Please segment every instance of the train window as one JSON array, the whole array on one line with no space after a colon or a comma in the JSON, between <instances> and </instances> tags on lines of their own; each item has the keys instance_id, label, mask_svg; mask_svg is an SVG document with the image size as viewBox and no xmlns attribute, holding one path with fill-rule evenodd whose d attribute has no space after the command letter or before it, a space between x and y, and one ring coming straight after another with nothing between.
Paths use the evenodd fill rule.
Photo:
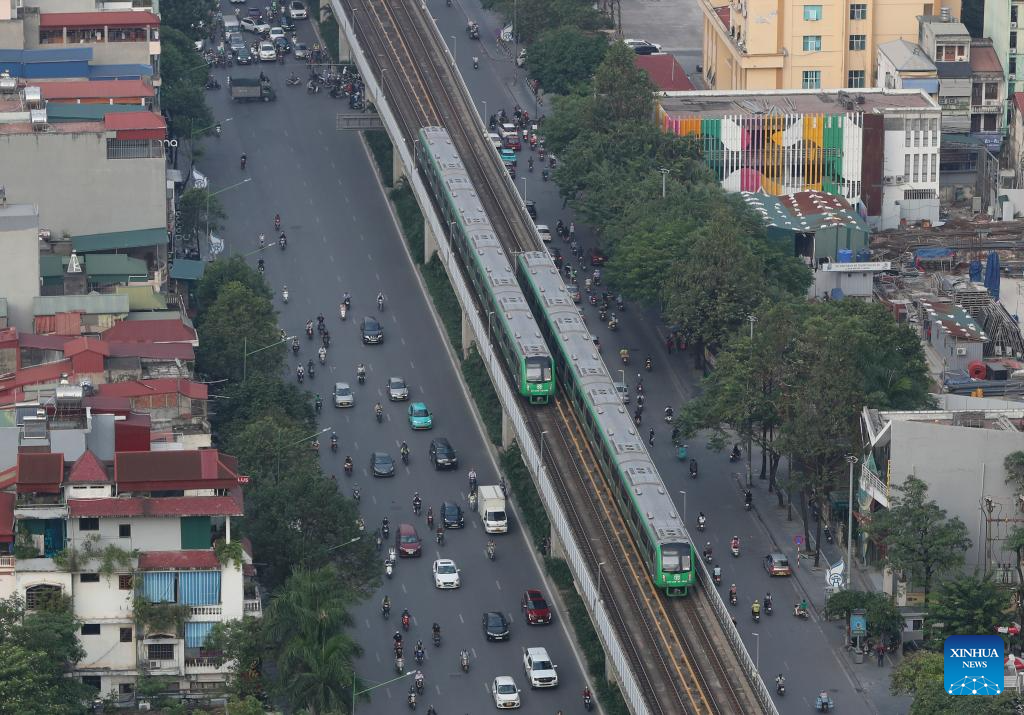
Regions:
<instances>
[{"instance_id":1,"label":"train window","mask_svg":"<svg viewBox=\"0 0 1024 715\"><path fill-rule=\"evenodd\" d=\"M661 571L671 573L679 573L687 569L683 569L683 555L679 545L669 545L667 544L662 546Z\"/></svg>"}]
</instances>

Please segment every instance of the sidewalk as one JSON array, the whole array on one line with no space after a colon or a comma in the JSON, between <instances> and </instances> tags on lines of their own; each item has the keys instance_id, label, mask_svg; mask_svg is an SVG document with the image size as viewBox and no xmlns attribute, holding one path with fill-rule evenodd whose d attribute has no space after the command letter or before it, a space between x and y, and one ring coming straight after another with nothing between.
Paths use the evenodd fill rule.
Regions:
<instances>
[{"instance_id":1,"label":"sidewalk","mask_svg":"<svg viewBox=\"0 0 1024 715\"><path fill-rule=\"evenodd\" d=\"M811 605L812 614L819 622L833 650L857 689L873 712L883 715L901 715L909 710L912 700L908 697L895 697L889 694L889 682L894 665L902 655L887 653L880 668L874 654L868 654L861 665L854 662L854 653L845 648L845 623L838 621L825 621L822 614L826 599L825 581L829 565L846 560L845 550L835 544L822 543L820 566L814 567L814 551L795 558L796 552L794 537L803 534L803 523L798 505L794 502L792 512L793 520L788 520L788 507L779 507L776 495L767 493L767 483L754 476L754 484L756 516L765 529L777 549L793 558L793 578L798 584L797 590L801 592ZM875 570L858 566L854 561L851 582L854 590L877 591L881 589L881 574ZM809 531L813 540L817 524L811 522ZM778 610L791 609L790 604L778 603Z\"/></svg>"}]
</instances>

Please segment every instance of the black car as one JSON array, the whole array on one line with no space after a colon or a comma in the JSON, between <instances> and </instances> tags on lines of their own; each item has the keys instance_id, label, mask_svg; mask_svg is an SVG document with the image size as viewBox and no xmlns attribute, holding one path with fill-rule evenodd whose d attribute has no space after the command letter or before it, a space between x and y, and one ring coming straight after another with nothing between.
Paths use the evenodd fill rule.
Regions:
<instances>
[{"instance_id":1,"label":"black car","mask_svg":"<svg viewBox=\"0 0 1024 715\"><path fill-rule=\"evenodd\" d=\"M433 465L436 470L445 469L458 469L458 458L457 453L446 438L436 438L431 441L429 452L429 456Z\"/></svg>"},{"instance_id":2,"label":"black car","mask_svg":"<svg viewBox=\"0 0 1024 715\"><path fill-rule=\"evenodd\" d=\"M276 25L280 27L284 30L290 32L295 30L295 24L290 18L287 13L282 13L279 18Z\"/></svg>"},{"instance_id":3,"label":"black car","mask_svg":"<svg viewBox=\"0 0 1024 715\"><path fill-rule=\"evenodd\" d=\"M395 476L395 462L389 453L385 452L373 452L371 456L371 466L373 477L391 477Z\"/></svg>"},{"instance_id":4,"label":"black car","mask_svg":"<svg viewBox=\"0 0 1024 715\"><path fill-rule=\"evenodd\" d=\"M379 344L383 342L383 331L381 325L375 318L367 316L363 318L360 325L362 340L363 344Z\"/></svg>"},{"instance_id":5,"label":"black car","mask_svg":"<svg viewBox=\"0 0 1024 715\"><path fill-rule=\"evenodd\" d=\"M523 203L525 203L526 209L528 213L532 219L536 220L538 215L537 213L535 201L531 200L527 200Z\"/></svg>"},{"instance_id":6,"label":"black car","mask_svg":"<svg viewBox=\"0 0 1024 715\"><path fill-rule=\"evenodd\" d=\"M464 528L464 517L460 506L452 502L442 502L440 509L440 514L443 526L446 528Z\"/></svg>"},{"instance_id":7,"label":"black car","mask_svg":"<svg viewBox=\"0 0 1024 715\"><path fill-rule=\"evenodd\" d=\"M488 641L499 640L505 640L509 638L510 633L508 620L501 612L485 612L483 615L482 623L485 636Z\"/></svg>"},{"instance_id":8,"label":"black car","mask_svg":"<svg viewBox=\"0 0 1024 715\"><path fill-rule=\"evenodd\" d=\"M563 265L563 257L559 248L554 246L548 245L547 248L550 255L554 263L557 268L561 269Z\"/></svg>"},{"instance_id":9,"label":"black car","mask_svg":"<svg viewBox=\"0 0 1024 715\"><path fill-rule=\"evenodd\" d=\"M253 56L248 47L243 46L236 51L235 58L235 62L240 65L250 65L253 61Z\"/></svg>"},{"instance_id":10,"label":"black car","mask_svg":"<svg viewBox=\"0 0 1024 715\"><path fill-rule=\"evenodd\" d=\"M287 54L291 52L292 48L291 44L287 38L283 37L277 37L274 41L274 46L277 51L279 56Z\"/></svg>"}]
</instances>

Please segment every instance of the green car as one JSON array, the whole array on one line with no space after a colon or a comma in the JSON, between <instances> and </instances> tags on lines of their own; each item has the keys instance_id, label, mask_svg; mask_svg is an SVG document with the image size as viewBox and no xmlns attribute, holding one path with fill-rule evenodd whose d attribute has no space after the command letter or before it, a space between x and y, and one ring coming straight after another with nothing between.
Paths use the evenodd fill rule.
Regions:
<instances>
[{"instance_id":1,"label":"green car","mask_svg":"<svg viewBox=\"0 0 1024 715\"><path fill-rule=\"evenodd\" d=\"M424 402L413 402L408 409L408 416L410 427L414 430L427 429L431 429L433 425L432 420L432 415Z\"/></svg>"},{"instance_id":2,"label":"green car","mask_svg":"<svg viewBox=\"0 0 1024 715\"><path fill-rule=\"evenodd\" d=\"M516 166L517 162L517 157L516 152L511 149L501 149L501 157L503 162L507 165Z\"/></svg>"}]
</instances>

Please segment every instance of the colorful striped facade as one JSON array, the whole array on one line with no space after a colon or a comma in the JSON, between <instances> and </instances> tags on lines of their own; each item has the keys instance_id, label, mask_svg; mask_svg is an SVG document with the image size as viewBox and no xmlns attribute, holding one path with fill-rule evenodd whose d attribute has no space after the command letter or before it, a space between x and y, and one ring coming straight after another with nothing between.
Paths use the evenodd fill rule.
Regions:
<instances>
[{"instance_id":1,"label":"colorful striped facade","mask_svg":"<svg viewBox=\"0 0 1024 715\"><path fill-rule=\"evenodd\" d=\"M697 115L685 116L671 115L659 105L657 109L659 126L664 130L683 136L694 136L700 144L706 162L717 174L724 188L730 191L764 192L774 196L806 191L818 190L842 196L853 203L861 201L862 185L862 159L864 151L864 112L850 112L838 114L740 114L704 119Z\"/></svg>"}]
</instances>

